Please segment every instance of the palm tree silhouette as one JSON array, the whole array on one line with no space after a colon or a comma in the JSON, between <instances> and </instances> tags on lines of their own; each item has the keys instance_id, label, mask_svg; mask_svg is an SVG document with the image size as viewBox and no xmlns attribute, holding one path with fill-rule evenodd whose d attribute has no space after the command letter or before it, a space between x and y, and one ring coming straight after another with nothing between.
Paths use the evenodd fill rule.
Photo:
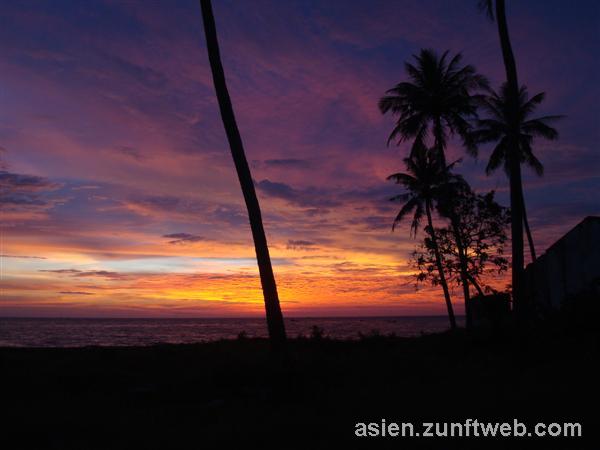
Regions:
<instances>
[{"instance_id":1,"label":"palm tree silhouette","mask_svg":"<svg viewBox=\"0 0 600 450\"><path fill-rule=\"evenodd\" d=\"M460 137L468 152L475 154L477 149L470 137L471 124L470 120L476 118L478 96L476 92L489 87L486 78L478 74L472 65L461 66L462 55L459 53L448 60L448 51L444 52L440 58L432 49L422 49L418 55L413 55L417 64L405 63L405 68L410 81L402 82L386 92L386 96L382 97L379 102L379 108L383 114L390 112L398 117L396 124L388 139L388 144L394 140L400 143L414 138L415 145L426 145L425 140L430 132L434 138L433 147L436 151L442 167L446 166L444 151L447 145L448 135L456 135Z\"/></svg>"},{"instance_id":2,"label":"palm tree silhouette","mask_svg":"<svg viewBox=\"0 0 600 450\"><path fill-rule=\"evenodd\" d=\"M460 52L448 60L449 51L444 52L440 58L432 49L422 49L418 55L413 55L417 64L405 63L405 69L410 80L399 84L387 91L387 95L380 99L379 108L383 114L390 112L398 117L396 124L388 139L388 144L395 139L400 143L414 138L413 151L426 146L425 140L430 133L433 137L433 148L439 166L436 170L447 184L458 178L450 173L445 154L448 137L455 135L460 137L467 152L475 156L478 148L472 138L473 122L477 117L478 106L483 97L479 92L490 89L487 79L478 73L472 65L461 66L462 56ZM469 308L469 289L466 264L463 253L459 252L461 256L462 280L468 328L471 324ZM459 230L459 218L446 207L444 216L451 220L458 248L462 249ZM446 200L446 206L451 204Z\"/></svg>"},{"instance_id":3,"label":"palm tree silhouette","mask_svg":"<svg viewBox=\"0 0 600 450\"><path fill-rule=\"evenodd\" d=\"M446 303L451 328L456 329L456 322L449 291L443 268L443 263L438 244L432 217L432 211L435 205L446 176L446 171L439 163L437 152L430 151L423 145L417 143L413 148L412 155L404 159L407 173L396 173L391 175L386 179L393 180L404 187L407 192L394 197L390 200L404 202L393 223L392 230L409 214L414 210L411 226L411 232L415 236L425 213L428 225L425 230L430 236L435 255L438 272Z\"/></svg>"},{"instance_id":4,"label":"palm tree silhouette","mask_svg":"<svg viewBox=\"0 0 600 450\"><path fill-rule=\"evenodd\" d=\"M247 161L228 92L220 56L214 17L210 0L200 0L208 53L213 79L222 119L248 212L259 270L265 305L267 322L270 339L274 348L281 349L285 343L286 339L285 328L266 238L263 226L260 208L249 167Z\"/></svg>"},{"instance_id":5,"label":"palm tree silhouette","mask_svg":"<svg viewBox=\"0 0 600 450\"><path fill-rule=\"evenodd\" d=\"M509 150L506 154L510 188L511 228L512 256L511 260L512 268L512 286L513 306L518 315L523 316L521 312L522 308L522 289L523 269L524 263L523 224L525 219L520 160L518 153L518 144L515 137L519 130L513 129L510 137L506 144ZM496 19L506 75L507 105L511 117L517 117L518 113L519 84L517 74L516 62L511 44L506 17L504 0L479 0L479 6L487 15L490 20ZM532 253L534 257L533 240L529 232L528 237ZM528 223L526 229L529 229Z\"/></svg>"},{"instance_id":6,"label":"palm tree silhouette","mask_svg":"<svg viewBox=\"0 0 600 450\"><path fill-rule=\"evenodd\" d=\"M525 164L532 168L539 176L543 175L543 165L533 153L532 146L534 138L541 137L550 140L558 139L558 132L549 123L562 117L557 115L529 118L545 97L545 93L539 93L530 98L524 85L518 91L516 114L513 108L508 83L503 83L499 93L492 91L490 95L482 101L482 105L490 117L477 120L478 129L473 133L473 139L480 143L493 142L497 143L490 157L486 170L487 175L503 166L510 179L512 172L512 155L515 155L519 166L520 175L520 164ZM527 220L522 186L519 186L521 200L518 205L522 208L523 222L527 231L529 227ZM533 261L535 259L535 252L530 231L527 232Z\"/></svg>"}]
</instances>

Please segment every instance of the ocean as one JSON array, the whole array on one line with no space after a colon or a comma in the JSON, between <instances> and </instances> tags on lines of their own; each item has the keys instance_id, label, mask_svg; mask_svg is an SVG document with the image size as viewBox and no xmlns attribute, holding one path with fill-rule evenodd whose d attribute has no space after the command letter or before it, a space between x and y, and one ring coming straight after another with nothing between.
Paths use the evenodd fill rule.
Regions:
<instances>
[{"instance_id":1,"label":"ocean","mask_svg":"<svg viewBox=\"0 0 600 450\"><path fill-rule=\"evenodd\" d=\"M178 344L203 342L224 339L236 339L241 332L248 337L267 337L266 320L257 318L235 319L111 319L99 318L87 319L65 318L0 318L0 347L72 347L95 346L145 346L163 343ZM315 326L322 330L324 336L339 339L357 339L361 333L367 335L372 333L393 334L404 337L417 336L424 333L440 332L448 329L448 318L443 316L421 316L417 317L290 318L286 319L287 336L294 337L301 335L310 336Z\"/></svg>"}]
</instances>

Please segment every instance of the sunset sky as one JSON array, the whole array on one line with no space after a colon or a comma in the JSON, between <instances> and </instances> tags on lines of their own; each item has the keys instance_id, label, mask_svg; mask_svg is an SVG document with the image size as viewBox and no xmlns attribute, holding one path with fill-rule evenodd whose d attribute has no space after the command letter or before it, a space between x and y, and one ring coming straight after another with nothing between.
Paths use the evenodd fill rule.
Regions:
<instances>
[{"instance_id":1,"label":"sunset sky","mask_svg":"<svg viewBox=\"0 0 600 450\"><path fill-rule=\"evenodd\" d=\"M216 317L261 315L264 309L246 211L218 111L209 69L198 2L194 1L26 1L3 3L0 12L0 87L1 279L0 316ZM393 118L379 114L377 100L386 90L405 78L403 63L422 47L464 52L464 58L498 86L504 75L496 27L477 11L476 0L454 1L213 1L227 81L260 200L284 314L298 316L445 314L438 289L415 290L407 257L415 245L405 224L392 233L390 228L398 206L387 199L400 191L385 176L401 170L407 146L385 147ZM600 162L598 148L600 121L600 3L593 1L507 1L509 25L521 80L533 93L548 92L539 114L564 114L557 143L538 142L533 148L547 169L542 179L525 170L525 192L530 221L540 252L588 215L600 214ZM508 204L506 176L501 172L489 177L483 174L490 148L483 147L478 160L466 157L458 169L478 191L497 189L499 202ZM448 159L464 156L459 146L452 142ZM454 300L462 314L460 290L454 286Z\"/></svg>"}]
</instances>

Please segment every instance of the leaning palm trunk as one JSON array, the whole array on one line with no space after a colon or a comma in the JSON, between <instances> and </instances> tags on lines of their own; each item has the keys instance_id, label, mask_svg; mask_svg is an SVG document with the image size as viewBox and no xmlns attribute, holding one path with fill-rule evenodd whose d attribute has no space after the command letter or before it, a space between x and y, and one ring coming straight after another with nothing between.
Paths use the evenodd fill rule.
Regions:
<instances>
[{"instance_id":1,"label":"leaning palm trunk","mask_svg":"<svg viewBox=\"0 0 600 450\"><path fill-rule=\"evenodd\" d=\"M522 208L524 224L525 231L528 241L532 262L536 262L536 254L532 235L528 221L524 197L523 195L522 204Z\"/></svg>"},{"instance_id":2,"label":"leaning palm trunk","mask_svg":"<svg viewBox=\"0 0 600 450\"><path fill-rule=\"evenodd\" d=\"M433 247L436 260L436 264L438 271L441 285L443 290L448 313L450 324L452 330L456 329L456 322L448 287L444 273L441 256L438 245L432 219L430 201L426 200L426 212L428 221L429 231Z\"/></svg>"},{"instance_id":3,"label":"leaning palm trunk","mask_svg":"<svg viewBox=\"0 0 600 450\"><path fill-rule=\"evenodd\" d=\"M223 123L226 133L247 209L257 258L265 305L269 335L272 345L276 348L281 348L286 340L286 334L266 238L262 221L261 213L253 182L234 114L227 88L218 45L215 23L210 0L200 0L206 38L208 53L213 79Z\"/></svg>"},{"instance_id":4,"label":"leaning palm trunk","mask_svg":"<svg viewBox=\"0 0 600 450\"><path fill-rule=\"evenodd\" d=\"M514 139L510 140L508 154L508 163L510 186L511 226L512 256L512 275L513 307L518 316L525 316L524 300L522 296L523 267L524 263L523 252L523 201L520 162L518 155L518 142ZM518 117L518 82L516 64L509 36L505 12L505 0L496 0L496 18L502 51L511 103L512 117ZM518 136L518 130L514 129L513 135Z\"/></svg>"}]
</instances>

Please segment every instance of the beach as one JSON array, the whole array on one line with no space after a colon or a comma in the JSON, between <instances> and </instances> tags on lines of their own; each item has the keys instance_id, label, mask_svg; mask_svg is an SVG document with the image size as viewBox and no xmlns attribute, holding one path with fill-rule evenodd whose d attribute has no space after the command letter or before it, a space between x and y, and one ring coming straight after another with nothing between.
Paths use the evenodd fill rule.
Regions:
<instances>
[{"instance_id":1,"label":"beach","mask_svg":"<svg viewBox=\"0 0 600 450\"><path fill-rule=\"evenodd\" d=\"M140 347L34 348L0 348L1 394L5 405L12 405L4 423L4 438L18 444L10 448L78 449L123 448L203 448L229 445L247 447L269 443L285 448L314 447L335 444L336 449L358 446L400 448L482 448L506 448L507 439L466 437L448 439L355 437L355 427L358 422L402 421L421 422L468 419L520 421L530 425L539 422L579 422L588 433L593 429L593 393L597 390L598 371L594 357L598 345L597 334L547 329L518 343L515 338L447 333L411 338L373 336L351 341L310 338L289 340L286 358L271 354L267 340L245 338L190 345L167 345ZM523 438L524 445L541 444L546 448L586 448L582 438Z\"/></svg>"}]
</instances>

